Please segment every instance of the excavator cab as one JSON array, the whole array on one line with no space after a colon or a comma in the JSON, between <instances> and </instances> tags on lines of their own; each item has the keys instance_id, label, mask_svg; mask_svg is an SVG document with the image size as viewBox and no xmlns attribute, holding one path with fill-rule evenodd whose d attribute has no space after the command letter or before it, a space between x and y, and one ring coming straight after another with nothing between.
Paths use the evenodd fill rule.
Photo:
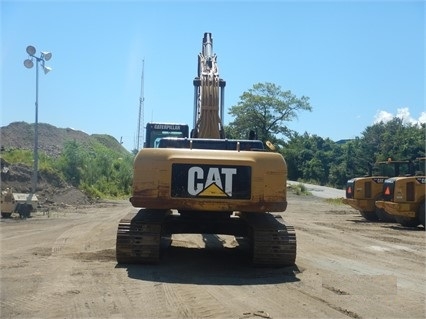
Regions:
<instances>
[{"instance_id":1,"label":"excavator cab","mask_svg":"<svg viewBox=\"0 0 426 319\"><path fill-rule=\"evenodd\" d=\"M144 145L145 148L153 148L158 147L161 139L167 137L187 138L189 133L189 127L187 124L167 123L146 123L146 135Z\"/></svg>"}]
</instances>

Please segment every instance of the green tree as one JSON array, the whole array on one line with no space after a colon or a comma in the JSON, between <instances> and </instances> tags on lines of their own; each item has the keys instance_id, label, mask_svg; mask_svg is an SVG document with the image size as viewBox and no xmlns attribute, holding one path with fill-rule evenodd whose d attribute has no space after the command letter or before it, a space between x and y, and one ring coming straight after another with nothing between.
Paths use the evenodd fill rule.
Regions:
<instances>
[{"instance_id":1,"label":"green tree","mask_svg":"<svg viewBox=\"0 0 426 319\"><path fill-rule=\"evenodd\" d=\"M113 163L113 168L115 172L115 182L119 190L122 194L126 194L130 193L130 187L132 183L133 165L133 158L129 156L128 157L116 159Z\"/></svg>"},{"instance_id":2,"label":"green tree","mask_svg":"<svg viewBox=\"0 0 426 319\"><path fill-rule=\"evenodd\" d=\"M359 155L363 157L363 160L372 162L376 161L385 160L389 157L396 160L409 159L424 156L425 152L425 124L420 125L414 124L404 124L403 120L399 118L395 118L390 121L385 123L381 122L368 127L362 132L362 135Z\"/></svg>"},{"instance_id":3,"label":"green tree","mask_svg":"<svg viewBox=\"0 0 426 319\"><path fill-rule=\"evenodd\" d=\"M288 177L292 180L300 180L317 183L323 185L328 184L329 173L334 162L335 153L338 148L337 144L332 141L328 138L324 139L316 135L311 135L306 132L302 135L297 133L293 134L290 140L285 145L282 151L283 156L286 160L288 169Z\"/></svg>"},{"instance_id":4,"label":"green tree","mask_svg":"<svg viewBox=\"0 0 426 319\"><path fill-rule=\"evenodd\" d=\"M66 181L86 192L89 196L96 197L120 197L130 194L133 170L132 171L134 157L130 154L123 154L105 145L95 142L89 146L80 144L75 141L71 141L64 144L64 150L58 162L57 167L62 173Z\"/></svg>"},{"instance_id":5,"label":"green tree","mask_svg":"<svg viewBox=\"0 0 426 319\"><path fill-rule=\"evenodd\" d=\"M64 144L64 150L59 159L58 164L60 170L64 176L66 181L70 183L74 186L79 186L80 184L83 168L83 160L84 156L83 151L80 145L75 141L69 141Z\"/></svg>"},{"instance_id":6,"label":"green tree","mask_svg":"<svg viewBox=\"0 0 426 319\"><path fill-rule=\"evenodd\" d=\"M356 151L359 147L360 143L360 139L356 138L341 145L337 144L335 146L331 157L330 168L328 176L328 184L338 188L342 188L345 186L348 179L355 176L360 176L364 175L367 171L367 163L358 162L359 156Z\"/></svg>"},{"instance_id":7,"label":"green tree","mask_svg":"<svg viewBox=\"0 0 426 319\"><path fill-rule=\"evenodd\" d=\"M290 91L283 91L281 87L272 83L267 82L253 85L253 87L241 95L238 104L230 108L229 112L235 119L229 124L228 131L236 138L247 138L250 131L256 132L258 139L265 141L269 140L275 144L278 140L278 135L289 137L291 133L285 123L297 118L297 113L302 110L311 111L311 107L309 103L309 98L304 96L298 98Z\"/></svg>"}]
</instances>

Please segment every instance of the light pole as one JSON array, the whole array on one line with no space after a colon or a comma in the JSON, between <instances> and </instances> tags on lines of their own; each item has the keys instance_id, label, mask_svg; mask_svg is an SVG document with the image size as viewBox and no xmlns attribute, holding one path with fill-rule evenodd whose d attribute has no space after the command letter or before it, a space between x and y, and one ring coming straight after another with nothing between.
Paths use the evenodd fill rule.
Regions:
<instances>
[{"instance_id":1,"label":"light pole","mask_svg":"<svg viewBox=\"0 0 426 319\"><path fill-rule=\"evenodd\" d=\"M35 112L35 121L34 144L34 164L32 180L32 193L34 194L36 193L38 174L38 70L39 62L41 62L45 74L52 70L50 67L45 66L45 61L51 60L52 54L49 52L41 52L39 57L35 56L36 51L35 47L30 45L31 46L27 46L26 51L29 55L28 59L24 60L24 66L29 69L34 66L33 59L37 60L36 61L36 89Z\"/></svg>"}]
</instances>

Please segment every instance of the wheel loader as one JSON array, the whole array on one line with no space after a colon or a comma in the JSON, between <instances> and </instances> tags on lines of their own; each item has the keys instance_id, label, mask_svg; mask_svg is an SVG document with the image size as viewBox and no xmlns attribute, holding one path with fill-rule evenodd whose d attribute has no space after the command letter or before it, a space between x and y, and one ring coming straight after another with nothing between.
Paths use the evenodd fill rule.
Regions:
<instances>
[{"instance_id":1,"label":"wheel loader","mask_svg":"<svg viewBox=\"0 0 426 319\"><path fill-rule=\"evenodd\" d=\"M375 203L377 207L384 210L389 214L395 217L396 221L403 226L408 227L415 227L422 224L425 228L425 202L426 184L425 167L426 157L422 157L415 160L416 172L414 176L400 177L394 177L385 180L383 186L383 199Z\"/></svg>"},{"instance_id":2,"label":"wheel loader","mask_svg":"<svg viewBox=\"0 0 426 319\"><path fill-rule=\"evenodd\" d=\"M118 226L116 241L116 259L119 264L136 263L159 263L164 239L171 238L174 233L232 235L238 238L246 238L249 243L251 260L254 265L269 266L291 266L295 264L296 254L296 236L294 227L285 224L280 214L287 209L287 166L282 154L265 149L263 141L253 139L227 139L223 128L224 94L226 83L219 75L217 56L213 52L213 41L211 33L204 33L201 51L198 56L198 73L193 81L194 89L194 126L188 138L170 137L160 138L154 146L142 148L135 157L131 203L137 210L121 219Z\"/></svg>"},{"instance_id":3,"label":"wheel loader","mask_svg":"<svg viewBox=\"0 0 426 319\"><path fill-rule=\"evenodd\" d=\"M347 181L346 188L346 198L342 199L345 204L349 205L359 211L364 218L369 221L395 222L395 218L384 210L382 208L376 207L375 203L383 198L383 183L387 178L397 176L405 176L414 174L414 167L412 161L408 160L398 161L390 158L386 161L376 161L373 165L369 164L368 174L366 176L353 178Z\"/></svg>"}]
</instances>

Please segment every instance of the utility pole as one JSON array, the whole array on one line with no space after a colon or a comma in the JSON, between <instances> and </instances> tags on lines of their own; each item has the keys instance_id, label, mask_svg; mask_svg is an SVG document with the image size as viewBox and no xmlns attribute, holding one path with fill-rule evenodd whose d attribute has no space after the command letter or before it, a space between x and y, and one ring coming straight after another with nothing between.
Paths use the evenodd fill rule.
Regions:
<instances>
[{"instance_id":1,"label":"utility pole","mask_svg":"<svg viewBox=\"0 0 426 319\"><path fill-rule=\"evenodd\" d=\"M26 51L30 57L24 61L24 66L29 69L34 66L33 59L35 59L36 63L36 88L35 111L35 121L34 144L34 164L32 182L32 194L35 194L36 192L38 180L38 97L39 75L39 63L41 63L45 74L46 74L52 70L50 67L45 66L45 62L50 60L53 54L49 52L41 52L39 57L35 56L36 50L34 46L28 45Z\"/></svg>"},{"instance_id":2,"label":"utility pole","mask_svg":"<svg viewBox=\"0 0 426 319\"><path fill-rule=\"evenodd\" d=\"M142 60L142 66L141 85L141 89L139 101L139 111L137 132L137 142L136 149L139 150L141 149L141 142L143 146L144 135L143 137L144 114L144 60Z\"/></svg>"}]
</instances>

